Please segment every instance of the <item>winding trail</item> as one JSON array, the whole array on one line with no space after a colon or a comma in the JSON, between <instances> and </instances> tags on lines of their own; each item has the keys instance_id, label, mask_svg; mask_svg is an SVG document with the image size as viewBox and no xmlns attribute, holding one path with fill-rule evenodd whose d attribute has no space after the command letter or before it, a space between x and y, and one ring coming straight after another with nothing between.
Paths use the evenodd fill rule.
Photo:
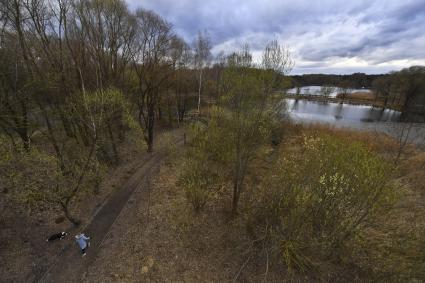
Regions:
<instances>
[{"instance_id":1,"label":"winding trail","mask_svg":"<svg viewBox=\"0 0 425 283\"><path fill-rule=\"evenodd\" d=\"M70 243L60 252L50 267L34 279L34 282L82 282L81 278L84 273L94 261L99 251L102 247L102 243L116 220L135 190L144 190L148 185L149 179L156 174L162 161L166 158L167 154L165 150L160 150L156 152L146 154L141 161L141 165L134 171L136 171L127 181L122 188L111 195L100 209L96 213L84 230L85 234L91 237L90 246L87 251L87 255L83 258L75 242L71 239ZM183 142L183 138L175 140L176 145L181 145Z\"/></svg>"}]
</instances>

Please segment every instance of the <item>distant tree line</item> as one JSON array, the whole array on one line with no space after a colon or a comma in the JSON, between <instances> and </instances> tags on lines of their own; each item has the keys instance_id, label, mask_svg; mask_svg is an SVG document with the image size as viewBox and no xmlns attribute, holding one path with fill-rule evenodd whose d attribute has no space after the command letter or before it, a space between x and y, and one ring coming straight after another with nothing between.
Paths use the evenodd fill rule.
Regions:
<instances>
[{"instance_id":1,"label":"distant tree line","mask_svg":"<svg viewBox=\"0 0 425 283\"><path fill-rule=\"evenodd\" d=\"M343 82L351 88L371 88L374 80L383 76L379 74L377 75L371 75L363 73L354 73L349 75L323 74L311 74L297 75L289 76L291 83L292 87L313 86L312 85L318 86L329 85L338 86Z\"/></svg>"},{"instance_id":2,"label":"distant tree line","mask_svg":"<svg viewBox=\"0 0 425 283\"><path fill-rule=\"evenodd\" d=\"M418 117L425 117L425 66L413 66L399 71L395 71L385 74L370 75L363 73L354 73L350 75L307 74L303 75L288 76L289 80L288 87L299 88L305 86L315 85L324 87L331 86L338 88L340 94L345 97L348 89L352 88L357 89L365 88L374 90L376 104L385 108L391 108L396 109L402 112L405 118Z\"/></svg>"},{"instance_id":3,"label":"distant tree line","mask_svg":"<svg viewBox=\"0 0 425 283\"><path fill-rule=\"evenodd\" d=\"M391 106L395 106L399 108L399 110L403 112L405 118L412 118L412 116L420 116L425 119L425 66L413 66L396 72L392 72L378 78L373 81L373 88L376 94L377 99L382 99L384 108Z\"/></svg>"}]
</instances>

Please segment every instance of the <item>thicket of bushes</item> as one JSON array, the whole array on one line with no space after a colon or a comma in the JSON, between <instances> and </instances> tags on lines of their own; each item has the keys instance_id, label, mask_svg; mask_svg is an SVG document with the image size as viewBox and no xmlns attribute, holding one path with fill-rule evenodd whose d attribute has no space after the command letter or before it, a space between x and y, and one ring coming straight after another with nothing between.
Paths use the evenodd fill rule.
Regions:
<instances>
[{"instance_id":1,"label":"thicket of bushes","mask_svg":"<svg viewBox=\"0 0 425 283\"><path fill-rule=\"evenodd\" d=\"M409 223L405 223L403 213L396 206L405 199L404 190L393 181L395 170L392 163L387 161L369 149L368 145L358 142L351 142L344 138L326 134L303 135L303 143L289 149L284 146L274 148L267 162L269 169L266 174L262 175L258 164L254 163L252 170L256 176L256 182L247 181L246 189L251 196L245 199L243 214L235 217L246 219L247 230L256 243L255 247L260 261L260 254L267 254L270 260L267 264L284 270L292 276L307 274L326 281L346 281L355 280L392 281L419 280L424 277L423 270L425 259L417 249L424 245L425 241L418 236L422 231L420 227L412 228ZM187 162L181 177L189 201L197 211L203 207L210 197L220 198L217 193L224 186L230 186L222 177L228 173L224 167L217 166L213 156L208 155L212 132L198 130L196 140L188 151ZM229 200L223 199L224 204Z\"/></svg>"},{"instance_id":2,"label":"thicket of bushes","mask_svg":"<svg viewBox=\"0 0 425 283\"><path fill-rule=\"evenodd\" d=\"M27 151L22 144L12 143L13 139L0 135L0 178L2 182L1 187L8 189L10 199L33 210L62 209L66 218L75 224L79 224L79 219L72 215L72 203L87 192L98 192L99 185L108 167L119 162L119 152L124 144L126 138L132 138L131 144L136 147L144 148L143 133L131 113L128 100L124 96L121 91L114 89L81 93L69 101L67 111L67 119L82 122L87 129L77 136L76 129L72 128L73 136L68 136L66 132L60 129L53 131L42 129L35 131L31 137L31 150Z\"/></svg>"},{"instance_id":3,"label":"thicket of bushes","mask_svg":"<svg viewBox=\"0 0 425 283\"><path fill-rule=\"evenodd\" d=\"M299 150L291 152L282 151L257 192L258 197L251 212L252 228L253 233L264 235L271 253L278 260L282 262L290 272L310 272L315 271L322 276L334 276L335 269L329 266L351 266L354 275L356 270L354 256L360 247L359 241L363 240L368 229L390 211L397 198L398 192L396 187L388 182L393 171L389 163L367 150L362 144L356 143L348 144L343 140L325 135L319 136L305 136Z\"/></svg>"},{"instance_id":4,"label":"thicket of bushes","mask_svg":"<svg viewBox=\"0 0 425 283\"><path fill-rule=\"evenodd\" d=\"M291 132L290 127L279 127L279 115L283 115L282 104L274 101L270 91L276 82L275 77L268 67L271 62L287 63L284 51L275 42L266 47L263 64L265 71L261 72L252 68L251 56L247 48L229 58L229 66L223 74L223 86L217 105L211 108L207 119L194 125L191 140L191 146L187 151L178 184L185 190L186 197L197 213L209 202L230 204L233 221L246 222L249 234L254 239L248 252L251 257L255 251L259 262L266 253L265 270L272 266L294 276L304 274L328 281L374 280L389 281L398 281L423 278L424 260L413 247L423 246L424 241L417 237L423 230L423 225L409 226L405 222L407 210L400 210L395 207L405 200L402 187L396 183L394 163L386 160L371 149L376 142L361 143L337 134L313 133L304 136L301 143L291 143L291 139L299 140L299 132ZM278 146L282 139L286 140L282 146ZM417 219L413 218L414 223L420 224ZM399 248L401 242L406 250Z\"/></svg>"}]
</instances>

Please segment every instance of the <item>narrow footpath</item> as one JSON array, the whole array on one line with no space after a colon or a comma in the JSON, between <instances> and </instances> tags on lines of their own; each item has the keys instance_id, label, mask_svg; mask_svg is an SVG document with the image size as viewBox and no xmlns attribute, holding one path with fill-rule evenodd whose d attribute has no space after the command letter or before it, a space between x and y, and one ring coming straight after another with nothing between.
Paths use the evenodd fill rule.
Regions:
<instances>
[{"instance_id":1,"label":"narrow footpath","mask_svg":"<svg viewBox=\"0 0 425 283\"><path fill-rule=\"evenodd\" d=\"M79 249L73 239L74 235L70 235L72 238L70 242L61 252L47 270L35 278L34 282L81 282L81 278L84 273L94 261L99 251L102 247L101 245L108 232L135 190L144 190L148 186L148 182L157 172L163 160L165 160L167 153L163 150L156 152L147 154L143 159L140 166L124 185L121 189L112 194L102 207L98 211L84 230L84 233L91 238L90 242L90 246L87 250L87 255L83 258ZM183 138L176 140L176 145L181 145L183 142Z\"/></svg>"}]
</instances>

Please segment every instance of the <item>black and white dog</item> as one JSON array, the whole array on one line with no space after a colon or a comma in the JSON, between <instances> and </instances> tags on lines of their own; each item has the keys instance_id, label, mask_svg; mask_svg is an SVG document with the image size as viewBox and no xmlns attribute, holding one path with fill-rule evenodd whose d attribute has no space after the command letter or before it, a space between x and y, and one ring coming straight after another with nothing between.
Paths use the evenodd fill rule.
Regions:
<instances>
[{"instance_id":1,"label":"black and white dog","mask_svg":"<svg viewBox=\"0 0 425 283\"><path fill-rule=\"evenodd\" d=\"M61 233L57 233L52 235L48 238L45 240L48 242L50 242L58 239L61 240L68 234L65 232L59 232Z\"/></svg>"}]
</instances>

